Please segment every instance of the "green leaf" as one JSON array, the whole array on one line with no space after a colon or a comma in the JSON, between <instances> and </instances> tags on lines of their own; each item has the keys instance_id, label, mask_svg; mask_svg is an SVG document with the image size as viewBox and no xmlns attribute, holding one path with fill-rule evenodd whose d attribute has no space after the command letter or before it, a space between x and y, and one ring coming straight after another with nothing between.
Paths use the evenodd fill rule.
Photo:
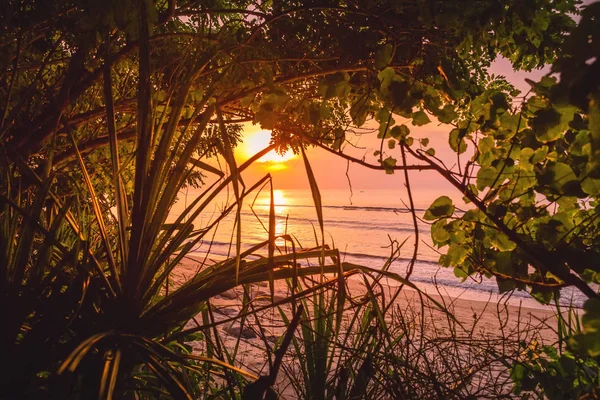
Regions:
<instances>
[{"instance_id":1,"label":"green leaf","mask_svg":"<svg viewBox=\"0 0 600 400\"><path fill-rule=\"evenodd\" d=\"M600 179L594 179L587 177L581 182L581 187L583 191L584 192L589 195L594 196L599 196L600 194Z\"/></svg>"},{"instance_id":2,"label":"green leaf","mask_svg":"<svg viewBox=\"0 0 600 400\"><path fill-rule=\"evenodd\" d=\"M595 333L600 332L600 299L590 299L585 302L584 307L585 312L582 318L582 322L585 332L588 333L594 332ZM599 342L600 341L600 337L598 337Z\"/></svg>"},{"instance_id":3,"label":"green leaf","mask_svg":"<svg viewBox=\"0 0 600 400\"><path fill-rule=\"evenodd\" d=\"M339 128L335 130L335 139L332 148L336 151L340 151L341 147L345 140L345 130L341 128Z\"/></svg>"},{"instance_id":4,"label":"green leaf","mask_svg":"<svg viewBox=\"0 0 600 400\"><path fill-rule=\"evenodd\" d=\"M458 266L454 268L454 275L458 278L465 280L469 275L465 268L461 266Z\"/></svg>"},{"instance_id":5,"label":"green leaf","mask_svg":"<svg viewBox=\"0 0 600 400\"><path fill-rule=\"evenodd\" d=\"M512 258L512 251L505 251L496 253L495 262L495 270L501 274L510 275L514 274L515 272L514 262Z\"/></svg>"},{"instance_id":6,"label":"green leaf","mask_svg":"<svg viewBox=\"0 0 600 400\"><path fill-rule=\"evenodd\" d=\"M390 63L392 59L393 51L393 47L390 43L383 46L380 46L377 50L375 54L374 62L377 69L383 69L387 67Z\"/></svg>"},{"instance_id":7,"label":"green leaf","mask_svg":"<svg viewBox=\"0 0 600 400\"><path fill-rule=\"evenodd\" d=\"M429 94L424 97L424 101L425 107L429 110L438 110L441 104L441 100L438 94L433 95Z\"/></svg>"},{"instance_id":8,"label":"green leaf","mask_svg":"<svg viewBox=\"0 0 600 400\"><path fill-rule=\"evenodd\" d=\"M504 279L500 277L496 277L497 284L498 288L500 294L508 292L516 288L516 283L512 280L510 280Z\"/></svg>"},{"instance_id":9,"label":"green leaf","mask_svg":"<svg viewBox=\"0 0 600 400\"><path fill-rule=\"evenodd\" d=\"M480 153L486 153L492 150L495 146L495 142L493 138L491 137L485 137L481 139L480 139L477 145L478 148Z\"/></svg>"},{"instance_id":10,"label":"green leaf","mask_svg":"<svg viewBox=\"0 0 600 400\"><path fill-rule=\"evenodd\" d=\"M431 206L427 209L424 215L424 220L436 220L440 218L452 216L456 207L453 204L451 199L447 196L441 196L433 202Z\"/></svg>"},{"instance_id":11,"label":"green leaf","mask_svg":"<svg viewBox=\"0 0 600 400\"><path fill-rule=\"evenodd\" d=\"M380 122L379 128L379 132L377 138L382 139L388 138L392 136L392 127L395 123L395 119L391 118L390 119L383 121Z\"/></svg>"},{"instance_id":12,"label":"green leaf","mask_svg":"<svg viewBox=\"0 0 600 400\"><path fill-rule=\"evenodd\" d=\"M158 90L152 94L153 99L158 102L162 103L163 102L167 99L168 96L165 90ZM189 93L192 94L193 92Z\"/></svg>"},{"instance_id":13,"label":"green leaf","mask_svg":"<svg viewBox=\"0 0 600 400\"><path fill-rule=\"evenodd\" d=\"M449 142L451 149L459 154L464 153L467 149L467 145L463 138L465 134L464 130L457 129L453 129L450 133L449 138Z\"/></svg>"},{"instance_id":14,"label":"green leaf","mask_svg":"<svg viewBox=\"0 0 600 400\"><path fill-rule=\"evenodd\" d=\"M552 300L554 297L553 292L550 291L537 289L538 288L534 287L531 290L531 296L535 298L538 301L543 304L549 304Z\"/></svg>"},{"instance_id":15,"label":"green leaf","mask_svg":"<svg viewBox=\"0 0 600 400\"><path fill-rule=\"evenodd\" d=\"M548 153L548 148L547 146L543 146L535 150L535 151L530 161L532 164L536 164L544 160L546 157Z\"/></svg>"},{"instance_id":16,"label":"green leaf","mask_svg":"<svg viewBox=\"0 0 600 400\"><path fill-rule=\"evenodd\" d=\"M490 244L496 248L497 250L502 252L515 250L516 244L509 239L504 233L498 231L492 230L489 234L489 238Z\"/></svg>"},{"instance_id":17,"label":"green leaf","mask_svg":"<svg viewBox=\"0 0 600 400\"><path fill-rule=\"evenodd\" d=\"M448 124L454 121L458 116L457 112L455 111L455 107L451 104L446 104L443 109L438 111L436 114L437 119L442 123L444 123Z\"/></svg>"},{"instance_id":18,"label":"green leaf","mask_svg":"<svg viewBox=\"0 0 600 400\"><path fill-rule=\"evenodd\" d=\"M357 127L361 127L366 121L370 108L368 102L363 99L360 99L351 106L350 111L350 116L353 122Z\"/></svg>"},{"instance_id":19,"label":"green leaf","mask_svg":"<svg viewBox=\"0 0 600 400\"><path fill-rule=\"evenodd\" d=\"M457 266L464 263L468 256L470 251L467 247L460 245L455 245L450 247L447 254L448 256L450 265ZM456 268L455 271L456 273Z\"/></svg>"},{"instance_id":20,"label":"green leaf","mask_svg":"<svg viewBox=\"0 0 600 400\"><path fill-rule=\"evenodd\" d=\"M553 107L542 109L537 111L533 120L532 121L532 127L536 136L540 141L545 142L551 141L556 139L560 133L560 126L561 114Z\"/></svg>"},{"instance_id":21,"label":"green leaf","mask_svg":"<svg viewBox=\"0 0 600 400\"><path fill-rule=\"evenodd\" d=\"M522 130L526 125L525 119L522 115L516 114L511 114L506 112L499 117L500 129L497 131L502 135L494 135L498 137L502 136L502 138L506 139L514 136L517 132Z\"/></svg>"},{"instance_id":22,"label":"green leaf","mask_svg":"<svg viewBox=\"0 0 600 400\"><path fill-rule=\"evenodd\" d=\"M547 88L548 89L556 84L556 78L547 76L545 76L538 82L536 82L526 78L526 82L531 86L535 93L542 94L547 94L548 92Z\"/></svg>"},{"instance_id":23,"label":"green leaf","mask_svg":"<svg viewBox=\"0 0 600 400\"><path fill-rule=\"evenodd\" d=\"M520 382L526 374L527 370L522 364L516 363L513 367L511 373L511 377L514 382Z\"/></svg>"},{"instance_id":24,"label":"green leaf","mask_svg":"<svg viewBox=\"0 0 600 400\"><path fill-rule=\"evenodd\" d=\"M396 159L392 157L387 157L389 158L384 159L382 163L382 164L385 169L386 174L394 174L394 170L392 168L396 166L397 159L396 161Z\"/></svg>"},{"instance_id":25,"label":"green leaf","mask_svg":"<svg viewBox=\"0 0 600 400\"><path fill-rule=\"evenodd\" d=\"M482 190L492 185L496 179L498 175L498 171L494 167L488 166L489 167L484 167L479 170L477 174L477 189Z\"/></svg>"},{"instance_id":26,"label":"green leaf","mask_svg":"<svg viewBox=\"0 0 600 400\"><path fill-rule=\"evenodd\" d=\"M388 86L390 85L393 80L395 76L395 71L392 67L387 67L378 73L378 78L381 83L380 89L383 91L387 90Z\"/></svg>"},{"instance_id":27,"label":"green leaf","mask_svg":"<svg viewBox=\"0 0 600 400\"><path fill-rule=\"evenodd\" d=\"M590 136L589 131L581 131L576 137L569 147L570 154L578 156L582 156L586 155L585 151L586 145L590 143Z\"/></svg>"},{"instance_id":28,"label":"green leaf","mask_svg":"<svg viewBox=\"0 0 600 400\"><path fill-rule=\"evenodd\" d=\"M432 223L431 230L431 235L433 239L436 244L443 244L450 239L450 234L446 228L445 230L446 219L441 219L433 224Z\"/></svg>"},{"instance_id":29,"label":"green leaf","mask_svg":"<svg viewBox=\"0 0 600 400\"><path fill-rule=\"evenodd\" d=\"M405 125L404 124L402 125L393 127L390 132L391 137L392 137L399 140L403 139L408 136L410 132L409 128Z\"/></svg>"},{"instance_id":30,"label":"green leaf","mask_svg":"<svg viewBox=\"0 0 600 400\"><path fill-rule=\"evenodd\" d=\"M334 73L324 77L319 84L319 93L324 99L341 98L345 98L350 92L351 88L349 82L349 75L346 73ZM282 93L276 95L282 98L276 101L278 102L285 102L289 99L283 90Z\"/></svg>"},{"instance_id":31,"label":"green leaf","mask_svg":"<svg viewBox=\"0 0 600 400\"><path fill-rule=\"evenodd\" d=\"M563 107L558 109L554 107L550 107L537 111L531 123L534 132L538 140L544 143L551 142L558 139L569 127L569 122L572 121L577 110L575 107Z\"/></svg>"},{"instance_id":32,"label":"green leaf","mask_svg":"<svg viewBox=\"0 0 600 400\"><path fill-rule=\"evenodd\" d=\"M471 209L473 210L469 210L463 215L462 219L465 221L473 222L477 222L481 220L481 212L477 209Z\"/></svg>"},{"instance_id":33,"label":"green leaf","mask_svg":"<svg viewBox=\"0 0 600 400\"><path fill-rule=\"evenodd\" d=\"M492 94L488 97L498 112L507 110L510 108L510 104L508 103L507 94L499 91L497 91Z\"/></svg>"},{"instance_id":34,"label":"green leaf","mask_svg":"<svg viewBox=\"0 0 600 400\"><path fill-rule=\"evenodd\" d=\"M193 91L189 94L191 98L195 105L199 105L201 104L203 99L204 99L204 91L203 89L199 89L194 91Z\"/></svg>"},{"instance_id":35,"label":"green leaf","mask_svg":"<svg viewBox=\"0 0 600 400\"><path fill-rule=\"evenodd\" d=\"M396 145L396 141L393 139L389 139L388 142L388 148L390 149L394 149Z\"/></svg>"},{"instance_id":36,"label":"green leaf","mask_svg":"<svg viewBox=\"0 0 600 400\"><path fill-rule=\"evenodd\" d=\"M572 183L579 182L571 167L565 163L555 162L549 162L546 166L539 178L539 184L546 185L561 191L567 191Z\"/></svg>"},{"instance_id":37,"label":"green leaf","mask_svg":"<svg viewBox=\"0 0 600 400\"><path fill-rule=\"evenodd\" d=\"M390 122L390 126L394 125L391 122L393 120L393 116L392 118L391 115L389 108L383 107L379 109L375 115L375 119L380 123L380 131L382 123L385 127L387 124L389 120Z\"/></svg>"},{"instance_id":38,"label":"green leaf","mask_svg":"<svg viewBox=\"0 0 600 400\"><path fill-rule=\"evenodd\" d=\"M412 124L416 126L422 126L427 124L431 122L429 118L425 112L423 111L417 111L412 114Z\"/></svg>"},{"instance_id":39,"label":"green leaf","mask_svg":"<svg viewBox=\"0 0 600 400\"><path fill-rule=\"evenodd\" d=\"M528 171L530 174L532 170L533 172L533 165L531 164L531 160L534 153L534 149L528 147L521 149L519 156L518 163L519 161L519 167L523 170Z\"/></svg>"}]
</instances>

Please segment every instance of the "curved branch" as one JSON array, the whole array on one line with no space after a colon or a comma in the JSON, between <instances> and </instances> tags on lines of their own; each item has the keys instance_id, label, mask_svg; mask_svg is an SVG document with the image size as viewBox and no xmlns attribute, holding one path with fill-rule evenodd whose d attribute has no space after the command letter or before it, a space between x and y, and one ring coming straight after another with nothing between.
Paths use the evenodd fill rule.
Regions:
<instances>
[{"instance_id":1,"label":"curved branch","mask_svg":"<svg viewBox=\"0 0 600 400\"><path fill-rule=\"evenodd\" d=\"M410 178L408 173L408 169L404 168L404 172L405 184L409 201L410 210L412 218L415 236L415 240L414 245L413 254L408 266L407 270L407 274L405 278L408 280L412 274L415 262L416 262L418 254L419 242L419 232L418 221L416 213L416 209L414 204L412 190L410 182ZM404 167L407 167L407 163L405 147L409 147L404 144L400 142L400 146L403 164Z\"/></svg>"},{"instance_id":2,"label":"curved branch","mask_svg":"<svg viewBox=\"0 0 600 400\"><path fill-rule=\"evenodd\" d=\"M302 139L309 143L329 152L330 153L343 158L351 162L356 163L368 168L376 170L401 170L405 171L410 170L416 170L420 171L425 170L435 170L435 168L430 165L402 165L387 167L381 165L377 165L371 164L365 161L346 154L342 152L338 152L320 143L319 142L304 135L301 135Z\"/></svg>"},{"instance_id":3,"label":"curved branch","mask_svg":"<svg viewBox=\"0 0 600 400\"><path fill-rule=\"evenodd\" d=\"M567 270L562 269L563 265L558 264L563 261L552 260L553 255L545 256L522 240L520 236L513 230L508 227L499 217L488 212L486 204L464 186L447 170L440 166L429 158L425 152L416 152L408 148L409 153L418 159L426 162L456 188L466 197L495 224L498 229L520 248L533 265L541 271L548 271L569 285L576 287L589 298L600 298L600 294L597 293L579 277Z\"/></svg>"}]
</instances>

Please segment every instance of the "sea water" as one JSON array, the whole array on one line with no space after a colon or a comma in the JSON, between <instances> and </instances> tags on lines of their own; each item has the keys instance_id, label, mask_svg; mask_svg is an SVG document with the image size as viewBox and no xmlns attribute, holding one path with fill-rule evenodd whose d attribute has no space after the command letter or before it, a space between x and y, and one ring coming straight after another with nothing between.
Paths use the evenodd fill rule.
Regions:
<instances>
[{"instance_id":1,"label":"sea water","mask_svg":"<svg viewBox=\"0 0 600 400\"><path fill-rule=\"evenodd\" d=\"M413 218L409 210L406 192L398 190L344 190L320 190L326 245L339 249L342 261L379 269L388 262L392 249L392 244L402 244L399 255L389 266L390 271L405 276L413 254L416 236ZM430 236L430 224L418 219L418 245L417 258L410 279L416 286L430 294L439 294L471 300L498 302L504 301L529 307L543 307L526 293L517 291L508 295L499 295L495 278L469 278L464 281L454 275L453 269L441 267L437 260L444 249L434 248ZM322 240L315 204L310 190L284 190L278 189L273 192L276 235L287 234L294 238L296 248L310 248L318 246ZM240 211L241 223L241 251L268 239L268 229L270 206L270 191L265 190L247 195ZM235 208L216 225L193 250L199 257L208 254L209 258L217 260L235 256L237 236L235 226ZM234 193L221 193L194 221L195 229L204 228L215 222L223 210L235 200ZM189 188L181 192L179 198L172 211L171 221L203 191ZM431 192L415 194L414 204L417 217L421 218L427 208L440 193ZM561 303L581 306L586 298L577 290L562 290ZM280 238L276 243L283 247L286 242ZM266 255L266 246L259 254Z\"/></svg>"}]
</instances>

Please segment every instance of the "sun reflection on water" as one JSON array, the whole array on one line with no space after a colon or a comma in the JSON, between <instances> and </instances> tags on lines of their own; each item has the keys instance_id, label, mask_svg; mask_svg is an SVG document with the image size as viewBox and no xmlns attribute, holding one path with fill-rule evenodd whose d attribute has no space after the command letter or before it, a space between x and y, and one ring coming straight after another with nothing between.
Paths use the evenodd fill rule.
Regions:
<instances>
[{"instance_id":1,"label":"sun reflection on water","mask_svg":"<svg viewBox=\"0 0 600 400\"><path fill-rule=\"evenodd\" d=\"M273 190L273 197L274 209L276 218L275 231L276 236L283 235L287 233L287 227L286 218L289 213L289 206L288 199L284 196L284 191L277 189ZM284 246L286 241L282 238L278 238L276 241L276 246Z\"/></svg>"}]
</instances>

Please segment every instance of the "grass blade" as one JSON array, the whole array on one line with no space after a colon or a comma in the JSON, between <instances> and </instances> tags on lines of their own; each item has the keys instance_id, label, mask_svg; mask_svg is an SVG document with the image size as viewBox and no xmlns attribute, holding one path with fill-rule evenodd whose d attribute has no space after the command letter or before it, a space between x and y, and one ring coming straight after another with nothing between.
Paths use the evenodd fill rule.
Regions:
<instances>
[{"instance_id":1,"label":"grass blade","mask_svg":"<svg viewBox=\"0 0 600 400\"><path fill-rule=\"evenodd\" d=\"M120 276L119 276L107 232L101 207L96 194L90 177L83 159L72 134L69 132L69 137L73 146L86 186L90 194L90 200L91 200L95 217L98 224L101 237L106 253L109 268L113 275L113 279L118 289L121 290Z\"/></svg>"},{"instance_id":2,"label":"grass blade","mask_svg":"<svg viewBox=\"0 0 600 400\"><path fill-rule=\"evenodd\" d=\"M101 399L112 400L119 372L119 368L122 354L118 348L117 350L110 350L105 353L105 362L100 383L98 398Z\"/></svg>"},{"instance_id":3,"label":"grass blade","mask_svg":"<svg viewBox=\"0 0 600 400\"><path fill-rule=\"evenodd\" d=\"M324 237L324 223L321 197L319 189L311 166L305 152L304 148L301 148L303 159L311 190L311 192L316 211L320 229L321 235L321 245L324 249L325 242ZM324 255L321 260L324 265Z\"/></svg>"},{"instance_id":4,"label":"grass blade","mask_svg":"<svg viewBox=\"0 0 600 400\"><path fill-rule=\"evenodd\" d=\"M237 282L239 275L241 244L241 209L239 184L244 185L238 170L232 148L220 109L217 107L216 111L221 133L223 144L222 152L229 166L232 179L232 184L237 205L236 214L236 220L235 224L236 230L236 282Z\"/></svg>"},{"instance_id":5,"label":"grass blade","mask_svg":"<svg viewBox=\"0 0 600 400\"><path fill-rule=\"evenodd\" d=\"M115 116L114 102L110 64L106 64L104 71L104 96L106 107L107 126L111 158L113 184L115 192L114 197L117 208L117 217L119 237L119 247L122 265L127 265L128 245L127 235L128 217L128 209L127 200L120 172L120 166Z\"/></svg>"},{"instance_id":6,"label":"grass blade","mask_svg":"<svg viewBox=\"0 0 600 400\"><path fill-rule=\"evenodd\" d=\"M275 249L276 220L275 211L274 198L273 185L272 180L269 173L270 191L270 198L268 232L268 262L267 269L271 272L274 265L273 260ZM274 281L271 273L270 272L269 279L269 285L271 297L273 301L275 289L274 286Z\"/></svg>"}]
</instances>

